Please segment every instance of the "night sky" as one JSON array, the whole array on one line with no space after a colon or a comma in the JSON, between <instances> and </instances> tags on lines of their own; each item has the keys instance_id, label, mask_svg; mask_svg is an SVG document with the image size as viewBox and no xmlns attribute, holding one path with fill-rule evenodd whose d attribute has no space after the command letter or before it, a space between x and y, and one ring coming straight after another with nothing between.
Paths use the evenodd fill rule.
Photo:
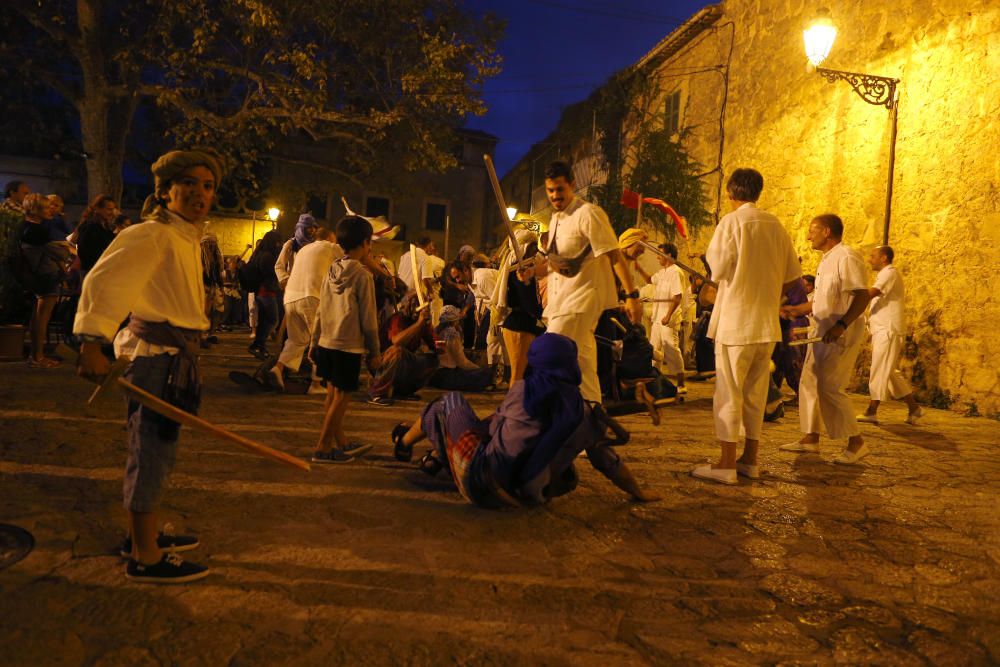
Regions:
<instances>
[{"instance_id":1,"label":"night sky","mask_svg":"<svg viewBox=\"0 0 1000 667\"><path fill-rule=\"evenodd\" d=\"M485 99L490 111L485 116L469 118L468 126L486 131L500 138L496 155L497 170L502 177L527 150L555 128L563 107L584 99L613 73L636 62L663 38L700 9L712 3L699 0L467 0L467 5L476 12L490 11L508 20L507 31L498 48L504 59L503 72L485 85Z\"/></svg>"}]
</instances>

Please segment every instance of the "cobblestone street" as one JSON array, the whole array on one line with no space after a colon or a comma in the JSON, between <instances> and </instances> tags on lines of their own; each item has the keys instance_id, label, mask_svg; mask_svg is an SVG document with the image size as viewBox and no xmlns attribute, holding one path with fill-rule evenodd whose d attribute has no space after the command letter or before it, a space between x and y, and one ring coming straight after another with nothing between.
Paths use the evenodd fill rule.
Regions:
<instances>
[{"instance_id":1,"label":"cobblestone street","mask_svg":"<svg viewBox=\"0 0 1000 667\"><path fill-rule=\"evenodd\" d=\"M17 363L1 365L0 521L30 530L37 542L30 556L0 573L0 654L4 665L147 665L470 664L516 665L785 664L983 665L1000 663L1000 422L932 409L920 427L907 426L902 404L884 404L881 426L862 426L873 455L854 468L831 463L843 444L824 441L821 455L782 455L776 447L798 437L797 411L766 427L761 447L762 481L729 487L695 481L689 469L719 454L712 435L711 382L692 383L687 402L663 409L663 425L654 428L644 414L622 418L634 439L621 451L640 479L664 496L658 504L636 505L582 461L578 491L536 510L486 511L465 503L444 478L433 479L393 459L388 434L395 422L415 417L421 404L407 402L388 408L351 404L347 436L377 445L360 461L299 473L185 429L163 517L179 531L200 536L202 547L186 555L213 568L209 578L187 586L157 587L128 583L115 550L125 532L120 483L124 459L123 408L110 398L92 417L82 407L92 387L74 376L68 364L48 372ZM207 378L202 416L247 437L307 458L321 426L321 396L251 395L225 378L228 370L252 370L244 334L230 334L203 358ZM482 415L498 404L499 393L472 399ZM868 397L857 395L854 402L860 412Z\"/></svg>"}]
</instances>

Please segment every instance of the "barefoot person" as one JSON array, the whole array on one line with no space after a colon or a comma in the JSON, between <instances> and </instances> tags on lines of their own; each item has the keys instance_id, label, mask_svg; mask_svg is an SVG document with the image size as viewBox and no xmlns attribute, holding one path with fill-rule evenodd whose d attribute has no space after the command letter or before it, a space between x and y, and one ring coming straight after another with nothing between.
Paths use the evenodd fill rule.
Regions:
<instances>
[{"instance_id":1,"label":"barefoot person","mask_svg":"<svg viewBox=\"0 0 1000 667\"><path fill-rule=\"evenodd\" d=\"M878 423L877 410L882 401L892 398L904 401L908 407L907 424L915 425L923 414L923 410L916 402L910 385L896 367L904 343L905 327L905 295L902 277L893 265L894 251L889 245L873 248L869 260L870 266L877 274L874 286L868 289L871 300L868 326L872 337L872 358L869 385L871 400L866 412L856 418L859 422Z\"/></svg>"},{"instance_id":2,"label":"barefoot person","mask_svg":"<svg viewBox=\"0 0 1000 667\"><path fill-rule=\"evenodd\" d=\"M82 341L78 374L94 380L107 375L110 363L101 352L101 343L114 338L116 354L133 360L124 375L131 383L187 411L196 412L200 403L201 381L197 356L200 335L209 325L205 312L200 243L207 217L223 173L219 156L209 151L171 151L153 164L157 205L145 223L128 227L115 238L85 279L73 331ZM124 484L124 505L129 517L129 536L122 550L129 555L126 578L145 583L183 583L207 576L208 568L183 560L174 553L198 547L197 538L157 534L157 512L176 457L179 425L130 399L127 426L128 453ZM116 335L120 323L131 313L128 326Z\"/></svg>"},{"instance_id":3,"label":"barefoot person","mask_svg":"<svg viewBox=\"0 0 1000 667\"><path fill-rule=\"evenodd\" d=\"M722 449L718 464L698 466L691 473L697 478L734 485L738 474L753 479L759 478L757 454L767 398L771 352L781 336L778 316L781 296L785 288L802 275L788 234L776 217L755 207L764 185L761 173L751 169L736 169L727 181L727 190L733 211L722 218L705 254L719 288L707 335L715 341L716 387L713 401L716 434ZM736 450L741 434L746 437L742 455L737 461Z\"/></svg>"},{"instance_id":4,"label":"barefoot person","mask_svg":"<svg viewBox=\"0 0 1000 667\"><path fill-rule=\"evenodd\" d=\"M835 439L848 438L847 448L833 461L843 464L854 464L869 453L861 435L850 400L845 391L856 361L864 334L862 317L870 301L863 261L858 252L842 243L844 224L835 214L822 214L811 221L808 237L814 249L824 253L816 272L814 299L798 306L783 306L783 316L794 317L811 313L816 324L815 335L822 335L822 341L809 346L800 381L799 394L800 424L804 436L797 442L783 445L778 449L788 452L818 452L821 426L825 425L829 437Z\"/></svg>"}]
</instances>

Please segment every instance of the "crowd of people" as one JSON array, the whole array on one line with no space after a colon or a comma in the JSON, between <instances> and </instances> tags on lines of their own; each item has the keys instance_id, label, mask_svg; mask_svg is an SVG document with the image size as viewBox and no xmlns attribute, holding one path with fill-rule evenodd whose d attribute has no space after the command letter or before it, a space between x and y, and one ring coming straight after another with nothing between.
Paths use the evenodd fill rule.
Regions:
<instances>
[{"instance_id":1,"label":"crowd of people","mask_svg":"<svg viewBox=\"0 0 1000 667\"><path fill-rule=\"evenodd\" d=\"M214 331L245 319L252 332L248 353L262 361L257 376L269 390L287 392L294 378L325 397L319 437L310 459L317 464L350 462L375 445L348 439L344 424L367 369L364 401L388 409L400 401L419 401L418 391L429 386L446 392L425 405L417 422L400 422L388 436L397 459L411 462L415 444L427 439L430 449L417 465L431 476L446 470L465 499L487 507L536 505L573 490L578 480L573 461L584 451L595 469L639 502L659 499L638 482L615 447L630 438L614 416L644 410L659 424L659 407L683 397L692 365L703 378L715 373L714 416L721 459L691 471L695 478L729 484L760 477L758 454L762 425L782 408L782 382L797 394L803 437L781 451L818 452L820 431L848 443L835 462L856 465L868 452L857 423L876 421L879 402L896 397L908 403L910 424L923 414L897 367L904 328L903 286L888 245L873 249L869 263L878 276L870 288L859 253L842 243L844 223L834 214L817 215L808 230L812 248L823 253L816 276L803 276L789 236L776 217L756 207L764 179L754 169L735 169L726 185L733 211L722 218L701 261L704 274L680 263L675 244L650 245L647 232L631 228L616 236L604 210L576 196L570 166L554 161L544 172L552 218L542 234L520 227L491 257L465 245L451 262L441 259L431 238L421 238L394 264L380 248L372 220L351 213L330 227L303 212L290 240L271 230L258 242L248 260L224 256L205 226L225 169L211 150L170 151L151 166L156 187L137 226L123 224L113 199L97 197L75 229L58 218L60 201L30 193L23 183L10 183L3 206L24 216L21 240L24 284L38 299L32 317L32 366L45 368L59 363L44 356L42 343L51 301L76 276L80 296L73 323L80 375L98 381L110 371L106 345L131 360L125 375L131 383L188 412L197 412L201 399L200 349L214 342ZM130 398L128 410L124 503L129 519L126 576L138 582L178 583L202 578L208 569L175 555L198 546L196 537L160 534L156 514L176 456L179 424ZM874 346L870 406L864 415L853 416L845 390L860 348L868 304ZM499 408L485 419L477 416L463 394L496 391ZM35 259L39 248L61 264L57 273ZM661 268L650 274L641 257L652 248Z\"/></svg>"}]
</instances>

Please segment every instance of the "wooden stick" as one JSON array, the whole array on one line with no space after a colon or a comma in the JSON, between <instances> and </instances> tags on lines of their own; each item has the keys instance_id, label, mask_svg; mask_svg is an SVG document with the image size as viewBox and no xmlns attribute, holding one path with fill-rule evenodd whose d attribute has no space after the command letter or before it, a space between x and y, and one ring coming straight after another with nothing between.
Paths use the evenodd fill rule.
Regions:
<instances>
[{"instance_id":1,"label":"wooden stick","mask_svg":"<svg viewBox=\"0 0 1000 667\"><path fill-rule=\"evenodd\" d=\"M199 430L211 436L237 444L260 456L274 460L307 472L311 470L310 464L298 458L248 439L213 424L174 406L123 379L116 380L133 398L146 407L172 420Z\"/></svg>"},{"instance_id":2,"label":"wooden stick","mask_svg":"<svg viewBox=\"0 0 1000 667\"><path fill-rule=\"evenodd\" d=\"M123 356L116 359L104 380L92 393L87 402L87 405L92 405L98 397L105 394L118 378L122 376L125 370L131 362L127 357Z\"/></svg>"},{"instance_id":3,"label":"wooden stick","mask_svg":"<svg viewBox=\"0 0 1000 667\"><path fill-rule=\"evenodd\" d=\"M822 337L811 337L802 339L794 340L788 343L789 346L800 346L824 341Z\"/></svg>"}]
</instances>

